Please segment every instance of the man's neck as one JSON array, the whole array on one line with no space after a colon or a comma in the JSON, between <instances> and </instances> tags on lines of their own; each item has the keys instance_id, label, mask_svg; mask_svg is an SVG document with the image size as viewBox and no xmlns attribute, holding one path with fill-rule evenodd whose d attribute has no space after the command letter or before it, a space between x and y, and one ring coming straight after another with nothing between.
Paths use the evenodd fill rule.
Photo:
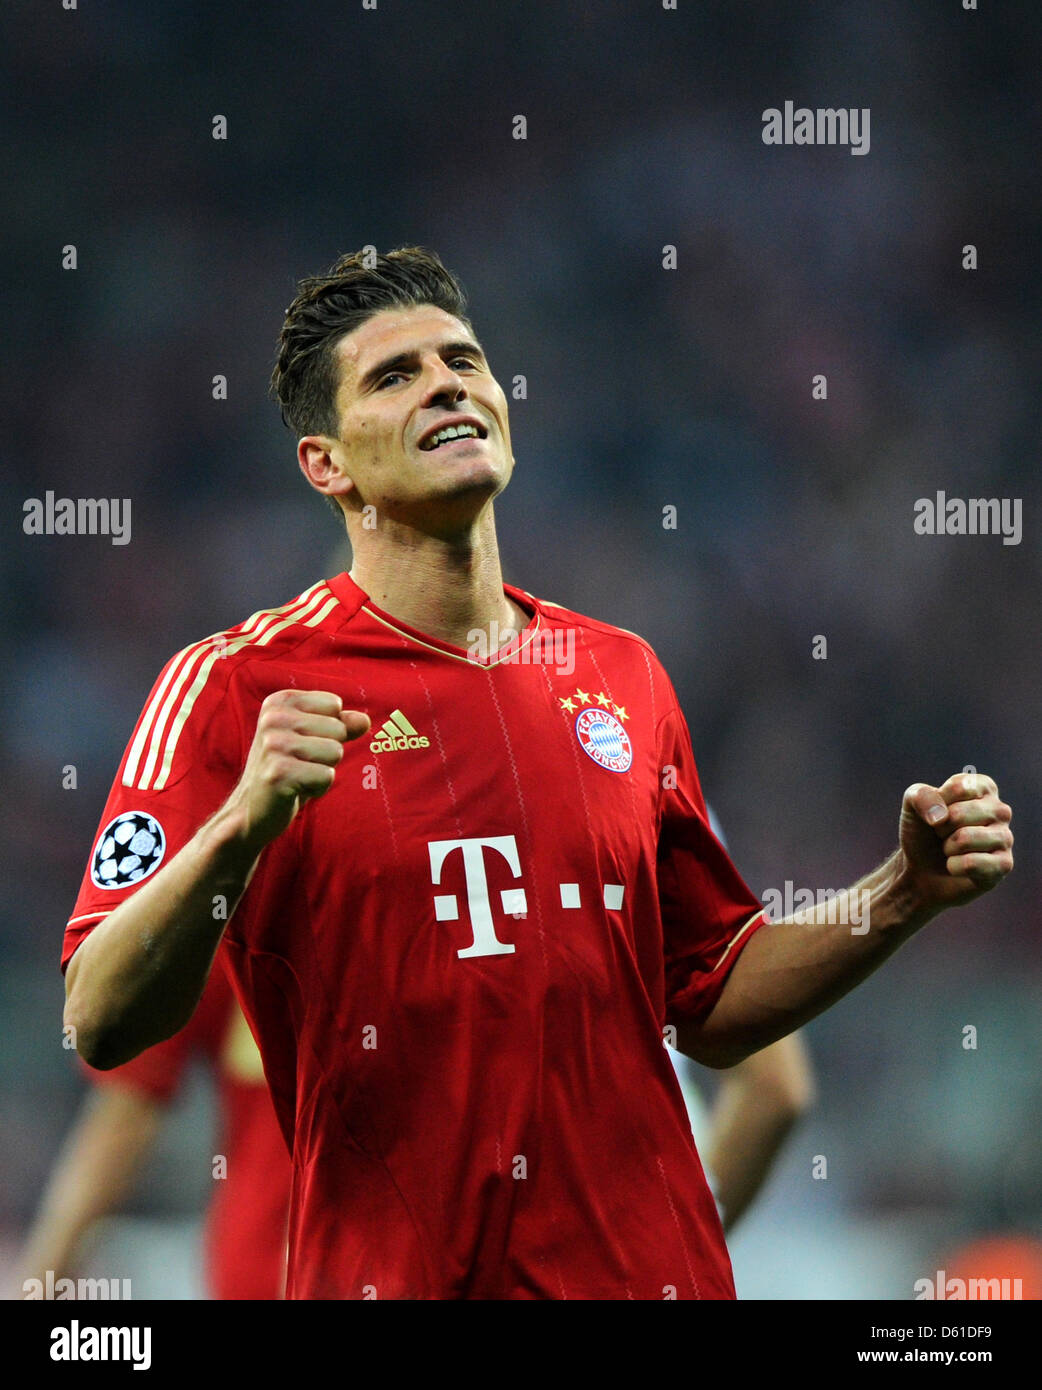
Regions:
<instances>
[{"instance_id":1,"label":"man's neck","mask_svg":"<svg viewBox=\"0 0 1042 1390\"><path fill-rule=\"evenodd\" d=\"M448 540L397 527L385 527L382 537L373 532L353 536L355 558L349 575L380 609L407 625L441 641L466 649L472 644L477 628L488 634L493 621L498 625L499 646L528 624L528 615L504 593L501 566L490 507L482 525L463 537Z\"/></svg>"}]
</instances>

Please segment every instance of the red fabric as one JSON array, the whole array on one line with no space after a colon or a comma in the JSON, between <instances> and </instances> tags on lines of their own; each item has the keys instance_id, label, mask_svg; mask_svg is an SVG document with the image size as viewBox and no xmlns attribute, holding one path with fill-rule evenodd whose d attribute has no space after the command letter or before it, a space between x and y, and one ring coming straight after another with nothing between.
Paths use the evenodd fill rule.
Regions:
<instances>
[{"instance_id":1,"label":"red fabric","mask_svg":"<svg viewBox=\"0 0 1042 1390\"><path fill-rule=\"evenodd\" d=\"M204 1234L208 1281L213 1298L223 1300L281 1300L285 1290L287 1229L292 1166L266 1085L239 1081L221 1072L220 1098L228 1178L216 1182Z\"/></svg>"},{"instance_id":2,"label":"red fabric","mask_svg":"<svg viewBox=\"0 0 1042 1390\"><path fill-rule=\"evenodd\" d=\"M102 820L137 809L161 820L170 857L232 790L244 764L263 697L284 688L332 691L373 719L369 734L348 745L331 791L306 807L264 854L224 937L234 984L259 1040L279 1119L294 1152L288 1296L330 1298L733 1298L733 1279L718 1217L692 1141L680 1089L661 1040L667 1020L707 1016L739 954L762 921L759 906L709 827L686 728L668 676L642 639L506 588L533 616L514 660L476 661L381 614L344 574L273 615L255 619L168 665L145 715L131 776L118 777ZM96 888L87 875L66 937L65 960L103 912L130 891ZM154 748L152 771L140 750Z\"/></svg>"}]
</instances>

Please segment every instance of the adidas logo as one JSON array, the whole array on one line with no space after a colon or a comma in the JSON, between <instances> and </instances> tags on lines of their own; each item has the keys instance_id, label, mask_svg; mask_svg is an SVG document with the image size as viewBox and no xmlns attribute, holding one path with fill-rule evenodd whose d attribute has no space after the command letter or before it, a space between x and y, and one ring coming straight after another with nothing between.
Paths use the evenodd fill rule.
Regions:
<instances>
[{"instance_id":1,"label":"adidas logo","mask_svg":"<svg viewBox=\"0 0 1042 1390\"><path fill-rule=\"evenodd\" d=\"M370 750L375 753L424 748L429 747L429 739L419 734L400 710L395 710L370 744Z\"/></svg>"}]
</instances>

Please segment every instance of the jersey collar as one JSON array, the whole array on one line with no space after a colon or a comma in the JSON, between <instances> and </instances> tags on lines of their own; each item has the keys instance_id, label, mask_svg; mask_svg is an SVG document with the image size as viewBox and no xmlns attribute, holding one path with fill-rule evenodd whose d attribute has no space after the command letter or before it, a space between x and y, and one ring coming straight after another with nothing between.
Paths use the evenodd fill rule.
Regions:
<instances>
[{"instance_id":1,"label":"jersey collar","mask_svg":"<svg viewBox=\"0 0 1042 1390\"><path fill-rule=\"evenodd\" d=\"M504 593L530 616L530 620L519 636L519 641L481 658L471 654L468 650L440 640L413 627L379 608L355 582L348 573L344 572L326 581L329 588L345 608L352 612L361 611L385 627L399 634L402 638L452 659L465 662L469 666L491 668L511 658L516 660L519 653L527 647L540 629L543 619L538 602L528 593L508 584L503 585Z\"/></svg>"}]
</instances>

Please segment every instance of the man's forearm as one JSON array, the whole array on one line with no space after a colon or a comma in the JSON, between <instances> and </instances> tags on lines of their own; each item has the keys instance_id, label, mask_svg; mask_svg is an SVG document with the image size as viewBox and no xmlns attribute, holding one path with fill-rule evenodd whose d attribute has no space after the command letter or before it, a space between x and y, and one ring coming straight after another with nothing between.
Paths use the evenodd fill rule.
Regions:
<instances>
[{"instance_id":1,"label":"man's forearm","mask_svg":"<svg viewBox=\"0 0 1042 1390\"><path fill-rule=\"evenodd\" d=\"M712 1012L702 1024L679 1025L677 1048L708 1066L727 1067L795 1030L832 1005L872 973L940 910L925 910L899 873L902 857L898 851L884 864L833 900L760 928L742 952Z\"/></svg>"},{"instance_id":2,"label":"man's forearm","mask_svg":"<svg viewBox=\"0 0 1042 1390\"><path fill-rule=\"evenodd\" d=\"M256 863L257 851L247 846L240 817L223 807L165 867L99 924L74 954L66 973L65 1025L75 1027L75 1047L88 1064L104 1071L119 1065L180 1030L189 1021L203 990L223 931L248 882Z\"/></svg>"},{"instance_id":3,"label":"man's forearm","mask_svg":"<svg viewBox=\"0 0 1042 1390\"><path fill-rule=\"evenodd\" d=\"M76 1028L76 1046L89 1065L107 1071L181 1030L194 1011L206 982L221 935L249 881L263 848L287 829L303 803L325 794L332 784L347 741L360 737L371 727L369 717L360 711L344 711L338 695L292 689L273 692L263 700L243 774L228 800L167 865L103 920L77 950L67 968L65 1024Z\"/></svg>"}]
</instances>

